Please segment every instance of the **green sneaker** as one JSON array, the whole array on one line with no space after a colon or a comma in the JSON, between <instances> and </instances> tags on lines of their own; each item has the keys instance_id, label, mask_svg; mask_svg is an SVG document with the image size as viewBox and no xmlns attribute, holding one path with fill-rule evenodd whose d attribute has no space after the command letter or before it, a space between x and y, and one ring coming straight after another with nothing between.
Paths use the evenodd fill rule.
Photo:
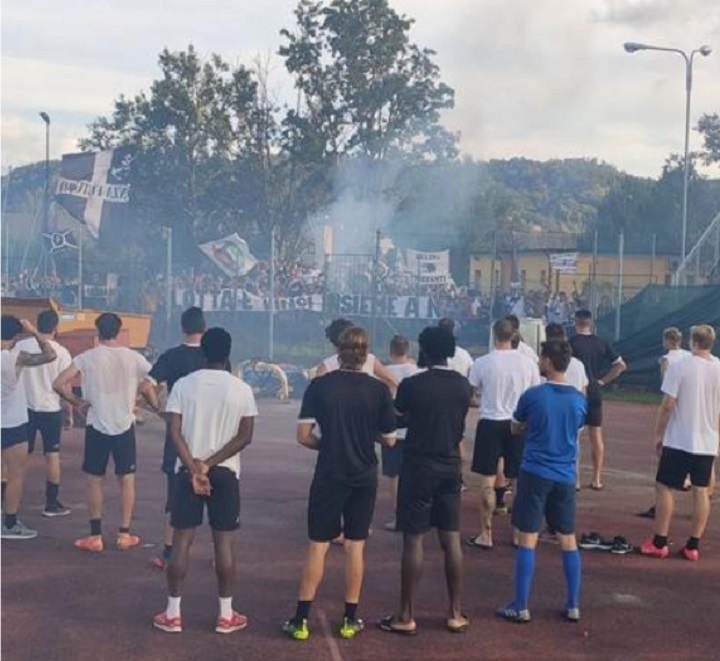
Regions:
<instances>
[{"instance_id":1,"label":"green sneaker","mask_svg":"<svg viewBox=\"0 0 720 661\"><path fill-rule=\"evenodd\" d=\"M303 619L300 624L297 624L295 620L292 619L287 621L283 625L283 632L291 638L300 641L305 641L309 639L310 633L307 619Z\"/></svg>"},{"instance_id":2,"label":"green sneaker","mask_svg":"<svg viewBox=\"0 0 720 661\"><path fill-rule=\"evenodd\" d=\"M343 624L339 632L340 636L345 639L351 639L364 630L364 621L358 618L351 620L345 616Z\"/></svg>"}]
</instances>

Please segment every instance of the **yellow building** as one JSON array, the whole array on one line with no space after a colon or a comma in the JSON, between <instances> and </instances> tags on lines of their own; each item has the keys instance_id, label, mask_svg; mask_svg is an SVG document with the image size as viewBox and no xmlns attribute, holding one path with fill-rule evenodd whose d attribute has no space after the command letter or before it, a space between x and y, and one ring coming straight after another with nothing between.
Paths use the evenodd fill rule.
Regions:
<instances>
[{"instance_id":1,"label":"yellow building","mask_svg":"<svg viewBox=\"0 0 720 661\"><path fill-rule=\"evenodd\" d=\"M587 288L594 278L599 291L616 289L618 284L619 264L619 255L599 254L593 259L592 253L577 252L575 273L561 272L552 268L551 257L556 252L538 250L497 253L492 274L493 255L476 255L470 258L469 280L470 286L488 295L493 285L503 291L509 291L514 285L525 291L580 292ZM675 259L665 255L656 255L653 262L653 255L625 255L623 261L623 287L624 297L631 297L648 284L670 284Z\"/></svg>"}]
</instances>

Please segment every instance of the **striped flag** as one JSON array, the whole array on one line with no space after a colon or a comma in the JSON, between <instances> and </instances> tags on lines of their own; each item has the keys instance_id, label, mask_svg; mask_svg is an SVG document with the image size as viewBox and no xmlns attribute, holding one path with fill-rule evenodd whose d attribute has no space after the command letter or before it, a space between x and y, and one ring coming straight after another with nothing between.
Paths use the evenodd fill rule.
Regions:
<instances>
[{"instance_id":1,"label":"striped flag","mask_svg":"<svg viewBox=\"0 0 720 661\"><path fill-rule=\"evenodd\" d=\"M134 147L122 147L111 150L63 155L60 175L55 190L57 202L76 219L86 225L90 233L95 239L99 238L102 228L108 225L115 227L126 222L130 188L129 178L134 157Z\"/></svg>"}]
</instances>

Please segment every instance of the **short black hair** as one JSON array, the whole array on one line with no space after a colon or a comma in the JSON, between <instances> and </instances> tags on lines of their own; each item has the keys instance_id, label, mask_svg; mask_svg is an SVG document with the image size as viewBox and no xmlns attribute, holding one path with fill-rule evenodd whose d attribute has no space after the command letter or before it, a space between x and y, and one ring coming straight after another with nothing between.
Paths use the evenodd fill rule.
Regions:
<instances>
[{"instance_id":1,"label":"short black hair","mask_svg":"<svg viewBox=\"0 0 720 661\"><path fill-rule=\"evenodd\" d=\"M453 334L455 330L455 321L451 318L445 317L438 320L438 327L443 329Z\"/></svg>"},{"instance_id":2,"label":"short black hair","mask_svg":"<svg viewBox=\"0 0 720 661\"><path fill-rule=\"evenodd\" d=\"M10 341L14 339L24 331L21 322L17 317L10 315L2 315L1 320L1 339L4 341Z\"/></svg>"},{"instance_id":3,"label":"short black hair","mask_svg":"<svg viewBox=\"0 0 720 661\"><path fill-rule=\"evenodd\" d=\"M501 342L511 342L516 332L512 325L512 323L506 319L499 319L493 325L493 334L496 341Z\"/></svg>"},{"instance_id":4,"label":"short black hair","mask_svg":"<svg viewBox=\"0 0 720 661\"><path fill-rule=\"evenodd\" d=\"M184 334L189 335L199 334L204 332L206 327L204 315L202 309L196 306L192 306L184 311L181 316L181 327Z\"/></svg>"},{"instance_id":5,"label":"short black hair","mask_svg":"<svg viewBox=\"0 0 720 661\"><path fill-rule=\"evenodd\" d=\"M541 344L541 356L549 359L556 371L564 373L567 369L572 355L572 350L570 344L565 340L549 340Z\"/></svg>"},{"instance_id":6,"label":"short black hair","mask_svg":"<svg viewBox=\"0 0 720 661\"><path fill-rule=\"evenodd\" d=\"M563 325L558 323L549 323L546 327L546 336L547 340L563 340L567 339L565 329Z\"/></svg>"},{"instance_id":7,"label":"short black hair","mask_svg":"<svg viewBox=\"0 0 720 661\"><path fill-rule=\"evenodd\" d=\"M576 321L582 322L587 324L591 322L593 317L592 313L586 309L578 309L575 313L574 317Z\"/></svg>"},{"instance_id":8,"label":"short black hair","mask_svg":"<svg viewBox=\"0 0 720 661\"><path fill-rule=\"evenodd\" d=\"M98 331L99 338L106 341L116 339L122 326L122 321L118 314L107 312L99 315L95 322L95 325Z\"/></svg>"},{"instance_id":9,"label":"short black hair","mask_svg":"<svg viewBox=\"0 0 720 661\"><path fill-rule=\"evenodd\" d=\"M423 367L445 364L448 358L452 358L455 354L456 348L456 342L454 336L447 329L439 327L426 327L420 334L418 340L420 348L420 358L419 365Z\"/></svg>"},{"instance_id":10,"label":"short black hair","mask_svg":"<svg viewBox=\"0 0 720 661\"><path fill-rule=\"evenodd\" d=\"M50 334L56 331L59 321L59 316L54 310L51 309L45 310L39 313L37 317L37 328L40 333L46 334Z\"/></svg>"},{"instance_id":11,"label":"short black hair","mask_svg":"<svg viewBox=\"0 0 720 661\"><path fill-rule=\"evenodd\" d=\"M520 327L520 325L519 318L514 314L509 314L505 316L505 320L506 320L512 324L513 330L518 331Z\"/></svg>"},{"instance_id":12,"label":"short black hair","mask_svg":"<svg viewBox=\"0 0 720 661\"><path fill-rule=\"evenodd\" d=\"M225 364L229 358L232 346L232 337L225 329L218 327L207 329L201 339L201 348L206 360L208 364Z\"/></svg>"},{"instance_id":13,"label":"short black hair","mask_svg":"<svg viewBox=\"0 0 720 661\"><path fill-rule=\"evenodd\" d=\"M340 335L348 328L353 327L355 324L351 321L343 318L339 318L332 321L329 326L326 327L325 332L326 337L335 347L339 346Z\"/></svg>"},{"instance_id":14,"label":"short black hair","mask_svg":"<svg viewBox=\"0 0 720 661\"><path fill-rule=\"evenodd\" d=\"M394 356L408 356L410 348L410 344L408 338L402 335L396 335L391 339L390 346L390 354Z\"/></svg>"}]
</instances>

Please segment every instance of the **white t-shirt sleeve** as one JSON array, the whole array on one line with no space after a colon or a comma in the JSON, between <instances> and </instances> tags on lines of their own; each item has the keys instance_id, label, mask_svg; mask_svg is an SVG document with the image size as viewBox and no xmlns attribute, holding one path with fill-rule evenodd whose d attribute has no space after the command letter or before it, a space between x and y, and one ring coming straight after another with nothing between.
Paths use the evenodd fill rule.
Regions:
<instances>
[{"instance_id":1,"label":"white t-shirt sleeve","mask_svg":"<svg viewBox=\"0 0 720 661\"><path fill-rule=\"evenodd\" d=\"M662 384L661 389L663 393L675 399L677 399L680 381L680 371L678 368L680 364L679 361L668 365Z\"/></svg>"},{"instance_id":2,"label":"white t-shirt sleeve","mask_svg":"<svg viewBox=\"0 0 720 661\"><path fill-rule=\"evenodd\" d=\"M152 366L146 358L140 354L136 352L137 360L137 377L140 382L148 375L152 368Z\"/></svg>"},{"instance_id":3,"label":"white t-shirt sleeve","mask_svg":"<svg viewBox=\"0 0 720 661\"><path fill-rule=\"evenodd\" d=\"M183 379L180 379L174 386L167 400L165 408L165 413L172 413L181 414L182 404Z\"/></svg>"},{"instance_id":4,"label":"white t-shirt sleeve","mask_svg":"<svg viewBox=\"0 0 720 661\"><path fill-rule=\"evenodd\" d=\"M254 395L250 387L246 387L246 392L241 409L241 418L250 417L254 417L258 416L258 411Z\"/></svg>"},{"instance_id":5,"label":"white t-shirt sleeve","mask_svg":"<svg viewBox=\"0 0 720 661\"><path fill-rule=\"evenodd\" d=\"M86 353L82 353L74 357L72 361L73 365L83 374L85 370L87 365Z\"/></svg>"},{"instance_id":6,"label":"white t-shirt sleeve","mask_svg":"<svg viewBox=\"0 0 720 661\"><path fill-rule=\"evenodd\" d=\"M531 387L539 385L542 383L541 377L538 365L530 359L527 360L530 362L531 376Z\"/></svg>"},{"instance_id":7,"label":"white t-shirt sleeve","mask_svg":"<svg viewBox=\"0 0 720 661\"><path fill-rule=\"evenodd\" d=\"M469 374L468 379L471 385L480 391L480 386L482 379L482 368L479 360L476 360L470 370Z\"/></svg>"},{"instance_id":8,"label":"white t-shirt sleeve","mask_svg":"<svg viewBox=\"0 0 720 661\"><path fill-rule=\"evenodd\" d=\"M68 368L72 363L72 358L69 352L65 348L60 345L57 345L61 348L57 352L56 350L59 371L61 372Z\"/></svg>"}]
</instances>

